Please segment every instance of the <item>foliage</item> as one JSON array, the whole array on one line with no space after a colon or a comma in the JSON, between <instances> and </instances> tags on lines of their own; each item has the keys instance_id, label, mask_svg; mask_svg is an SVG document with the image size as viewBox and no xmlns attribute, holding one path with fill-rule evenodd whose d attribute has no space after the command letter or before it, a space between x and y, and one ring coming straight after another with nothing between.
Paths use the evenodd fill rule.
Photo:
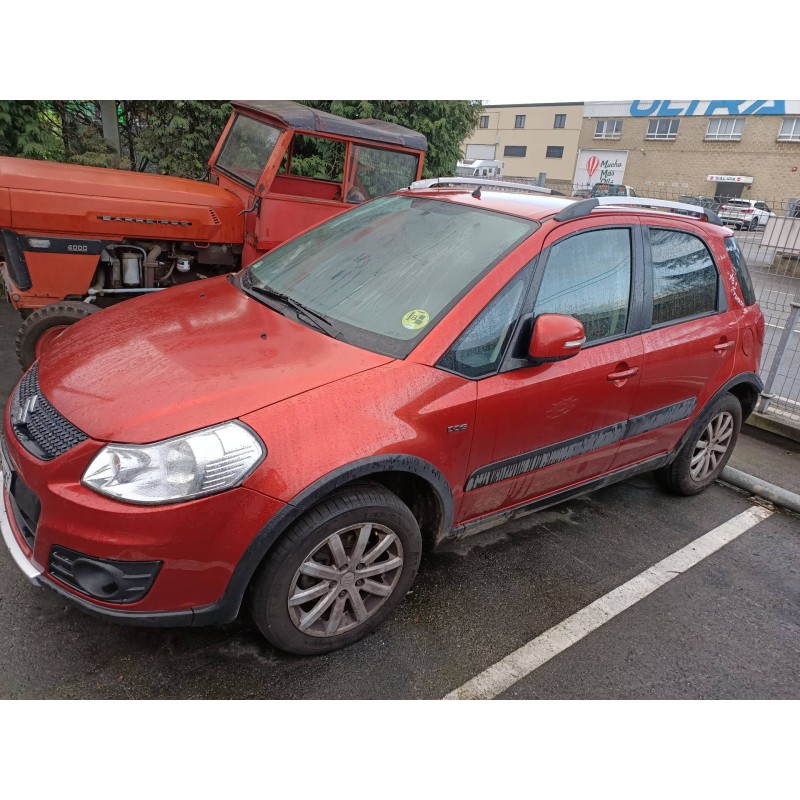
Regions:
<instances>
[{"instance_id":1,"label":"foliage","mask_svg":"<svg viewBox=\"0 0 800 800\"><path fill-rule=\"evenodd\" d=\"M223 101L159 101L126 100L117 102L122 158L118 167L196 178L204 176L208 160L231 112L230 103ZM98 101L0 101L0 154L109 167L117 165L112 148L103 137ZM461 152L461 143L477 125L481 106L475 101L428 101L351 100L347 101L303 101L308 105L349 118L376 118L408 127L425 135L428 141L425 170L425 177L453 174ZM334 174L325 174L328 178L340 176L343 165L341 157L331 159L330 153L299 153L292 170L305 174L315 174L334 163Z\"/></svg>"},{"instance_id":2,"label":"foliage","mask_svg":"<svg viewBox=\"0 0 800 800\"><path fill-rule=\"evenodd\" d=\"M140 171L150 171L199 179L205 174L208 160L233 109L226 101L121 101L121 111L123 139L129 143L130 156Z\"/></svg>"},{"instance_id":3,"label":"foliage","mask_svg":"<svg viewBox=\"0 0 800 800\"><path fill-rule=\"evenodd\" d=\"M0 155L24 157L26 158L62 160L64 155L59 138L54 132L48 121L46 104L40 101L4 101L0 102Z\"/></svg>"},{"instance_id":4,"label":"foliage","mask_svg":"<svg viewBox=\"0 0 800 800\"><path fill-rule=\"evenodd\" d=\"M207 162L231 112L230 104L223 101L118 101L117 106L120 129L121 159L117 165L113 148L103 137L98 101L0 101L0 154L39 159L56 160L93 166L126 168L196 178L202 177L206 170Z\"/></svg>"},{"instance_id":5,"label":"foliage","mask_svg":"<svg viewBox=\"0 0 800 800\"><path fill-rule=\"evenodd\" d=\"M304 104L348 118L373 118L405 126L425 135L428 141L428 149L425 160L424 177L433 177L454 174L457 161L462 157L461 144L478 125L481 106L479 101L457 100L381 100L319 101L304 101Z\"/></svg>"}]
</instances>

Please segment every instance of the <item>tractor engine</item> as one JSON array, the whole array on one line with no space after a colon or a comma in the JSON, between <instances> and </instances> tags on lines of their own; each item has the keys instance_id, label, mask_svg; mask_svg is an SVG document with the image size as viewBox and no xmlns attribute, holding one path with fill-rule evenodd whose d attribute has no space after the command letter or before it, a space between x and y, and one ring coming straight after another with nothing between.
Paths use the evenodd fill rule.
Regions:
<instances>
[{"instance_id":1,"label":"tractor engine","mask_svg":"<svg viewBox=\"0 0 800 800\"><path fill-rule=\"evenodd\" d=\"M105 299L113 301L116 295L132 294L161 289L194 280L200 280L238 269L242 246L224 244L179 242L163 240L134 240L106 244L102 251L87 295L101 306L106 304Z\"/></svg>"}]
</instances>

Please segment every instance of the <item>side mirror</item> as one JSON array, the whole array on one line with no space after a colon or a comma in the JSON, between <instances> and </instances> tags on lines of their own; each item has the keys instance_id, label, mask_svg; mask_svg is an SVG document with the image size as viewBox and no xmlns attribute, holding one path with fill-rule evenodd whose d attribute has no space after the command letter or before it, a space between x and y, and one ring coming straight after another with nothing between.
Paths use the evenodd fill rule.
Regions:
<instances>
[{"instance_id":1,"label":"side mirror","mask_svg":"<svg viewBox=\"0 0 800 800\"><path fill-rule=\"evenodd\" d=\"M542 314L536 319L532 333L528 353L531 360L538 362L554 362L569 358L577 354L586 340L583 323L573 317L560 314Z\"/></svg>"}]
</instances>

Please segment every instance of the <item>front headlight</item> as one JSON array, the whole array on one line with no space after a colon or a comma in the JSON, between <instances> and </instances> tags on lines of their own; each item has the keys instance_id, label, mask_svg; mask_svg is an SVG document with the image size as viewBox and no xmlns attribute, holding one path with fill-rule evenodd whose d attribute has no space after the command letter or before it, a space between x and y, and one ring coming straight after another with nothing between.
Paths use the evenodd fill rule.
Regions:
<instances>
[{"instance_id":1,"label":"front headlight","mask_svg":"<svg viewBox=\"0 0 800 800\"><path fill-rule=\"evenodd\" d=\"M266 454L265 446L249 428L238 422L232 421L153 444L143 445L109 444L96 455L84 473L82 483L100 493L125 502L140 504L163 504L192 499L229 489L241 483L263 459Z\"/></svg>"}]
</instances>

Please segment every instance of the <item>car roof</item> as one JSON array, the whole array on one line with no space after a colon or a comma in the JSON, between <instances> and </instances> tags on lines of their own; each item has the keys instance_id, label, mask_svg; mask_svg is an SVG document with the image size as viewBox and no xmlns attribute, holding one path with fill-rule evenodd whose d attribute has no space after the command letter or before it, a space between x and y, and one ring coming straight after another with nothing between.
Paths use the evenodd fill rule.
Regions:
<instances>
[{"instance_id":1,"label":"car roof","mask_svg":"<svg viewBox=\"0 0 800 800\"><path fill-rule=\"evenodd\" d=\"M550 195L533 195L500 191L482 190L479 197L475 197L471 189L448 188L403 189L399 193L423 197L430 197L469 206L501 212L539 221L549 218L566 208L582 200L576 198L561 197ZM608 213L621 214L645 215L702 225L705 230L724 236L726 231L730 234L730 230L719 225L713 225L699 219L676 214L669 211L639 206L625 206L624 197L620 197L620 205L606 205L592 210L587 216L596 217Z\"/></svg>"},{"instance_id":2,"label":"car roof","mask_svg":"<svg viewBox=\"0 0 800 800\"><path fill-rule=\"evenodd\" d=\"M400 192L422 197L428 197L528 218L537 221L555 214L573 203L575 199L550 195L526 194L482 189L478 198L474 196L472 187L465 189L447 187L403 190Z\"/></svg>"}]
</instances>

